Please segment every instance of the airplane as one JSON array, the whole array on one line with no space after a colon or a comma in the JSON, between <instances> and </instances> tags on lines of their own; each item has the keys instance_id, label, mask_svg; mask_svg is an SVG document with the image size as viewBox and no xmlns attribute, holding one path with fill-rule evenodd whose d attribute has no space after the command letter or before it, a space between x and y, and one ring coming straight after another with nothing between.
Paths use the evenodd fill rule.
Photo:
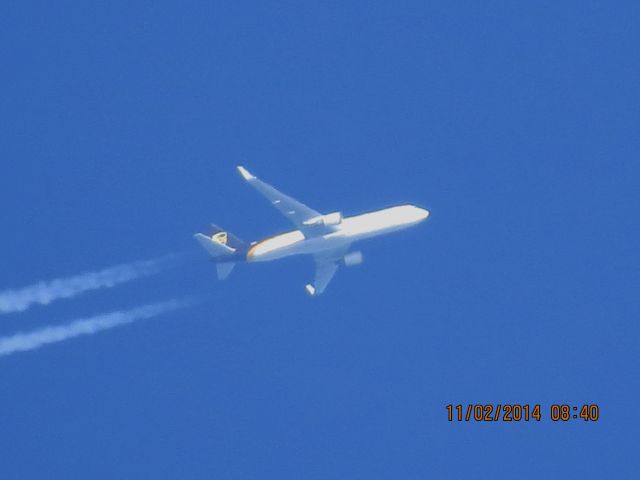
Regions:
<instances>
[{"instance_id":1,"label":"airplane","mask_svg":"<svg viewBox=\"0 0 640 480\"><path fill-rule=\"evenodd\" d=\"M213 231L207 235L200 233L193 235L199 244L210 254L217 266L217 273L220 280L226 279L238 262L257 262L270 261L294 255L306 254L312 255L315 262L315 278L313 282L305 285L306 292L311 296L318 296L324 292L340 265L351 266L362 263L363 257L360 251L349 251L353 242L415 226L427 219L431 213L427 210L410 204L400 205L350 217L343 217L341 212L322 214L286 195L254 176L242 166L236 166L240 175L278 210L293 223L296 229L247 244L232 234L212 224Z\"/></svg>"}]
</instances>

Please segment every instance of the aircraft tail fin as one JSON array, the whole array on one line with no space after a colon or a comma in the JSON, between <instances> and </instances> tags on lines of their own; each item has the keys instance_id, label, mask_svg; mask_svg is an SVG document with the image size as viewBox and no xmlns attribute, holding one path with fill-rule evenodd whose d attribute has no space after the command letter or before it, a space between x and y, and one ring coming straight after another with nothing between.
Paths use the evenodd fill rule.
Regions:
<instances>
[{"instance_id":1,"label":"aircraft tail fin","mask_svg":"<svg viewBox=\"0 0 640 480\"><path fill-rule=\"evenodd\" d=\"M246 249L246 244L237 237L215 225L211 225L209 234L198 233L193 236L202 247L206 250L216 263L218 278L222 280L228 277L235 265L235 261Z\"/></svg>"},{"instance_id":2,"label":"aircraft tail fin","mask_svg":"<svg viewBox=\"0 0 640 480\"><path fill-rule=\"evenodd\" d=\"M236 236L232 233L214 224L210 224L209 229L209 235L212 239L217 240L226 245L238 251L242 251L247 248L247 244L242 240Z\"/></svg>"},{"instance_id":3,"label":"aircraft tail fin","mask_svg":"<svg viewBox=\"0 0 640 480\"><path fill-rule=\"evenodd\" d=\"M210 255L216 259L227 256L230 256L234 254L236 250L220 240L224 237L214 235L210 237L200 233L198 233L193 236L198 242Z\"/></svg>"},{"instance_id":4,"label":"aircraft tail fin","mask_svg":"<svg viewBox=\"0 0 640 480\"><path fill-rule=\"evenodd\" d=\"M214 224L210 224L205 233L198 233L193 236L201 245L205 249L215 258L228 254L239 253L243 253L247 248L247 244L236 236Z\"/></svg>"}]
</instances>

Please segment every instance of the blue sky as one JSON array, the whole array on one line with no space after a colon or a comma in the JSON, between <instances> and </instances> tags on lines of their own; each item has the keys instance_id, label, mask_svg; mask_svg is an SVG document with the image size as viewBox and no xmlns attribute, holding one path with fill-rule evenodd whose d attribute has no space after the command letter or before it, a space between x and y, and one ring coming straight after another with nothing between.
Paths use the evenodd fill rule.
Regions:
<instances>
[{"instance_id":1,"label":"blue sky","mask_svg":"<svg viewBox=\"0 0 640 480\"><path fill-rule=\"evenodd\" d=\"M198 306L104 332L0 358L0 454L3 478L543 478L625 478L637 471L638 328L638 128L640 121L638 5L594 2L256 2L112 2L100 3L5 2L0 8L0 129L2 221L0 291L172 253L185 253L181 266L154 276L0 317L0 336L186 296L203 296ZM340 271L322 298L308 299L302 287L314 274L308 257L240 267L222 284L190 235L212 221L249 241L290 227L233 170L238 163L319 211L353 213L408 202L429 208L433 216L420 227L362 244L365 264ZM445 404L542 403L544 415L552 403L599 403L602 417L598 423L448 423Z\"/></svg>"}]
</instances>

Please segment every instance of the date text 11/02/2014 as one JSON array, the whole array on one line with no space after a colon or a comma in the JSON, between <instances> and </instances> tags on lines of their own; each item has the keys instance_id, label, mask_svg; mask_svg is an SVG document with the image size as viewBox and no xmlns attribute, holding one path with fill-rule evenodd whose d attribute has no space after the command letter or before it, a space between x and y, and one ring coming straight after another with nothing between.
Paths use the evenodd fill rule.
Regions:
<instances>
[{"instance_id":1,"label":"date text 11/02/2014","mask_svg":"<svg viewBox=\"0 0 640 480\"><path fill-rule=\"evenodd\" d=\"M455 421L464 422L472 421L497 422L540 421L545 418L555 421L565 422L576 420L589 421L593 422L599 420L599 406L595 404L582 404L578 405L564 404L553 404L547 409L543 409L540 404L456 404L446 404L447 420L451 422Z\"/></svg>"}]
</instances>

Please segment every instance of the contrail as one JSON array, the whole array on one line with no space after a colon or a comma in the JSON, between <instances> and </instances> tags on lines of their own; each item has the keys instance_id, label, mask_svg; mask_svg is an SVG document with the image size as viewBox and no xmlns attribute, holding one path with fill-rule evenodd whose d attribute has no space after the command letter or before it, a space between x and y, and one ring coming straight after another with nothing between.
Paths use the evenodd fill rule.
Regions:
<instances>
[{"instance_id":1,"label":"contrail","mask_svg":"<svg viewBox=\"0 0 640 480\"><path fill-rule=\"evenodd\" d=\"M172 255L154 259L118 265L98 271L84 273L80 275L40 282L23 288L0 291L0 315L15 312L22 312L35 304L46 305L57 299L71 298L88 291L113 287L119 284L139 278L155 274L177 263L177 256Z\"/></svg>"},{"instance_id":2,"label":"contrail","mask_svg":"<svg viewBox=\"0 0 640 480\"><path fill-rule=\"evenodd\" d=\"M150 304L123 311L118 311L78 320L60 326L50 326L27 332L22 332L0 338L0 356L8 355L19 352L37 349L47 344L59 342L83 335L90 335L139 320L151 318L175 310L194 305L194 299L182 299Z\"/></svg>"}]
</instances>

